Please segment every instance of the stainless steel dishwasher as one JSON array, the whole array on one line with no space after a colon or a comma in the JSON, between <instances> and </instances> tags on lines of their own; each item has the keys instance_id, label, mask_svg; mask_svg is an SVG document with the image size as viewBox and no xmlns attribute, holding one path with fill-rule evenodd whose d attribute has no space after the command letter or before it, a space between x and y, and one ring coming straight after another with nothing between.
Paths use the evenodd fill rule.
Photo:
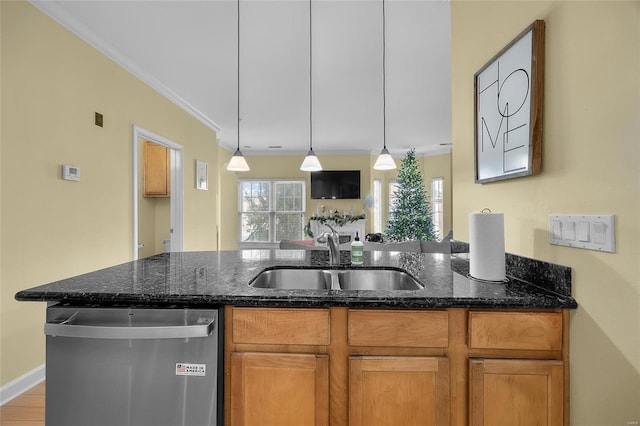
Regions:
<instances>
[{"instance_id":1,"label":"stainless steel dishwasher","mask_svg":"<svg viewBox=\"0 0 640 426\"><path fill-rule=\"evenodd\" d=\"M219 309L80 308L54 305L47 309L46 338L46 426L207 426L222 425L222 360L218 353L222 346L221 320L223 316Z\"/></svg>"}]
</instances>

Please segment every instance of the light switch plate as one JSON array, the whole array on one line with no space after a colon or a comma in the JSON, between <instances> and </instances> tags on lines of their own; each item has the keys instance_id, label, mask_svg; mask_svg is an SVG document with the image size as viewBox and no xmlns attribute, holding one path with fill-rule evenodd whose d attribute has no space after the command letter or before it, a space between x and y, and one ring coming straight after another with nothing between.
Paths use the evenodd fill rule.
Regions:
<instances>
[{"instance_id":1,"label":"light switch plate","mask_svg":"<svg viewBox=\"0 0 640 426\"><path fill-rule=\"evenodd\" d=\"M551 244L591 250L610 252L615 252L615 226L614 215L609 214L605 215L549 215L549 236Z\"/></svg>"}]
</instances>

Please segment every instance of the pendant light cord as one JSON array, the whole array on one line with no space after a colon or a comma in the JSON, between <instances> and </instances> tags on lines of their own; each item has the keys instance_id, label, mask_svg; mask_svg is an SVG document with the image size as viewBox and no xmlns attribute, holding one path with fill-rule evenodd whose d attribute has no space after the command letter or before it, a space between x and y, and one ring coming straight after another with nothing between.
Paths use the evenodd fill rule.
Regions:
<instances>
[{"instance_id":1,"label":"pendant light cord","mask_svg":"<svg viewBox=\"0 0 640 426\"><path fill-rule=\"evenodd\" d=\"M237 5L237 116L238 120L237 141L237 146L238 152L240 145L240 0L238 0Z\"/></svg>"},{"instance_id":2,"label":"pendant light cord","mask_svg":"<svg viewBox=\"0 0 640 426\"><path fill-rule=\"evenodd\" d=\"M383 23L382 28L383 44L382 48L383 76L383 149L386 149L386 50L386 46L385 10L385 0L382 0L382 13Z\"/></svg>"},{"instance_id":3,"label":"pendant light cord","mask_svg":"<svg viewBox=\"0 0 640 426\"><path fill-rule=\"evenodd\" d=\"M310 144L310 151L313 151L312 144L313 135L312 112L313 105L312 94L312 0L309 0L309 128L310 134L309 138Z\"/></svg>"}]
</instances>

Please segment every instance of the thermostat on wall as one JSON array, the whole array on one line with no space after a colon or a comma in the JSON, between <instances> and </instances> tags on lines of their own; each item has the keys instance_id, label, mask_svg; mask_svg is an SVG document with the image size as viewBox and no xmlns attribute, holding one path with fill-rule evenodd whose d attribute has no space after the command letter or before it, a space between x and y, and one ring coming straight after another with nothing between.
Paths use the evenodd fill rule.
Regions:
<instances>
[{"instance_id":1,"label":"thermostat on wall","mask_svg":"<svg viewBox=\"0 0 640 426\"><path fill-rule=\"evenodd\" d=\"M62 179L67 180L76 181L80 181L80 168L78 167L67 165L62 165Z\"/></svg>"}]
</instances>

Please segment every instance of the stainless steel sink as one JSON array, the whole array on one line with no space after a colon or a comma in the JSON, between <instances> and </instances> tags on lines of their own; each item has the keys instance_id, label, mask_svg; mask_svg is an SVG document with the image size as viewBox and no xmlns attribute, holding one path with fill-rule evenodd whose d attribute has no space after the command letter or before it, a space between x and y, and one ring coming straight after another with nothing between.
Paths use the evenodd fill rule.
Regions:
<instances>
[{"instance_id":1,"label":"stainless steel sink","mask_svg":"<svg viewBox=\"0 0 640 426\"><path fill-rule=\"evenodd\" d=\"M351 269L311 269L281 268L273 268L262 271L248 285L258 288L283 289L336 290L418 290L424 287L421 283L403 270L394 268L376 269L355 268Z\"/></svg>"},{"instance_id":2,"label":"stainless steel sink","mask_svg":"<svg viewBox=\"0 0 640 426\"><path fill-rule=\"evenodd\" d=\"M410 275L404 271L393 269L352 269L339 272L339 282L341 289L346 290L418 290L423 288L424 286Z\"/></svg>"},{"instance_id":3,"label":"stainless steel sink","mask_svg":"<svg viewBox=\"0 0 640 426\"><path fill-rule=\"evenodd\" d=\"M250 282L250 286L258 288L287 289L308 289L312 290L319 289L331 289L331 274L330 270L318 269L304 269L278 268L276 269L268 269L260 273Z\"/></svg>"}]
</instances>

